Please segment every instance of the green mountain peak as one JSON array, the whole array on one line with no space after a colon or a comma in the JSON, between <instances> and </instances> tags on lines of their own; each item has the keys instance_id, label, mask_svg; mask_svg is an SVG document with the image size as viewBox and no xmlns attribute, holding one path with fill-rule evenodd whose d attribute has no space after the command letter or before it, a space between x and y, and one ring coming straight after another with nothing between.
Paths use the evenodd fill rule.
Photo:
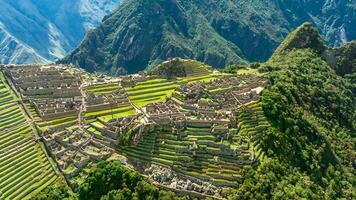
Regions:
<instances>
[{"instance_id":1,"label":"green mountain peak","mask_svg":"<svg viewBox=\"0 0 356 200\"><path fill-rule=\"evenodd\" d=\"M327 47L325 45L318 31L314 28L312 24L308 22L306 22L297 28L297 29L290 33L277 49L274 54L273 53L272 59L277 56L293 49L301 49L308 48L313 49L316 53L321 53L326 50Z\"/></svg>"}]
</instances>

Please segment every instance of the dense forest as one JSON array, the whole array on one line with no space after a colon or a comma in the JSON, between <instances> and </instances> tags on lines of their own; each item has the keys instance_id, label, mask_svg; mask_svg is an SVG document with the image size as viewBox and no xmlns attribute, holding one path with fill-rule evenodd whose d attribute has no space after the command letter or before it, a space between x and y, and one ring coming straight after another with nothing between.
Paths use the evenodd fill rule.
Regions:
<instances>
[{"instance_id":1,"label":"dense forest","mask_svg":"<svg viewBox=\"0 0 356 200\"><path fill-rule=\"evenodd\" d=\"M262 66L262 70L266 71L272 85L264 90L262 101L265 114L272 123L272 127L264 131L261 137L263 148L269 158L256 169L246 170L244 183L235 192L231 199L332 199L342 198L349 199L355 199L354 187L355 183L355 156L354 152L355 130L355 84L349 79L340 77L311 49L292 50L282 56L280 60L274 60Z\"/></svg>"},{"instance_id":2,"label":"dense forest","mask_svg":"<svg viewBox=\"0 0 356 200\"><path fill-rule=\"evenodd\" d=\"M54 200L60 200L64 199L71 200L77 199L82 200L92 200L96 199L105 200L129 200L133 199L138 200L153 200L157 199L168 200L185 200L185 197L177 197L177 195L172 192L166 191L146 182L140 174L128 168L117 161L102 161L90 168L90 173L84 184L80 185L77 193L73 193L63 180L47 188L38 195L34 200L45 200L49 199Z\"/></svg>"},{"instance_id":3,"label":"dense forest","mask_svg":"<svg viewBox=\"0 0 356 200\"><path fill-rule=\"evenodd\" d=\"M259 70L268 76L270 84L263 92L262 101L264 112L272 125L269 129L265 130L261 136L261 144L268 158L255 169L245 170L245 179L243 183L230 198L237 199L355 199L356 195L354 190L356 182L355 175L355 144L356 110L355 93L356 89L354 68L353 64L347 66L349 74L342 73L338 74L338 67L332 68L322 53L326 51L333 51L326 47L315 29L308 24L304 24L288 36L268 62L261 65ZM352 55L339 60L354 60L356 55ZM352 48L350 43L340 49ZM339 62L334 65L339 67Z\"/></svg>"}]
</instances>

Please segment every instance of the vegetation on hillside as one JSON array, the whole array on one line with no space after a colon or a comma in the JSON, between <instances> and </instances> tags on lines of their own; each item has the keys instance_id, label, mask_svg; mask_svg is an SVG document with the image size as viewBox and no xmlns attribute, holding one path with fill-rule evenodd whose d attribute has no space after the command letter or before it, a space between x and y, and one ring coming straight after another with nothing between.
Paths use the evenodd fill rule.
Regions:
<instances>
[{"instance_id":1,"label":"vegetation on hillside","mask_svg":"<svg viewBox=\"0 0 356 200\"><path fill-rule=\"evenodd\" d=\"M152 184L146 182L140 174L128 168L117 161L102 161L94 165L93 165L86 180L79 188L77 193L72 193L71 190L63 181L56 184L52 185L44 190L32 200L43 200L47 199L56 200L100 200L157 200L185 200L185 197L178 197L175 193L160 189Z\"/></svg>"},{"instance_id":2,"label":"vegetation on hillside","mask_svg":"<svg viewBox=\"0 0 356 200\"><path fill-rule=\"evenodd\" d=\"M317 28L321 32L328 44L338 46L348 40L356 38L356 33L353 28L356 15L348 13L355 13L355 6L350 1L344 0L334 3L322 1L302 1L298 0L280 1L243 0L239 1L213 0L176 0L172 1L162 0L151 1L143 0L129 0L124 2L122 6L104 19L100 27L88 33L86 37L78 48L60 62L65 63L71 63L91 71L99 71L109 73L114 75L126 73L134 73L156 65L169 58L178 57L194 59L201 61L215 67L221 68L230 64L243 64L247 61L258 61L267 60L287 33L306 21L312 21Z\"/></svg>"},{"instance_id":3,"label":"vegetation on hillside","mask_svg":"<svg viewBox=\"0 0 356 200\"><path fill-rule=\"evenodd\" d=\"M149 74L153 75L157 75L164 78L170 79L174 79L179 77L181 78L185 77L198 76L208 75L212 72L212 67L201 62L193 60L176 58L169 60L162 63L158 65L149 71Z\"/></svg>"},{"instance_id":4,"label":"vegetation on hillside","mask_svg":"<svg viewBox=\"0 0 356 200\"><path fill-rule=\"evenodd\" d=\"M263 152L259 152L260 163L255 166L241 168L241 184L228 194L228 199L355 199L356 171L355 160L356 106L355 97L356 89L354 67L353 42L349 46L333 49L326 47L315 29L308 24L304 24L289 36L282 44L268 62L262 64L240 65L229 66L224 72L236 73L240 70L253 69L258 68L269 80L269 85L263 90L261 102L256 103L254 109L264 109L259 112L262 116L256 117L269 126L248 126L252 133L243 129L247 126L241 127L240 133L255 134L258 147ZM93 167L85 183L80 186L77 199L175 199L174 194L161 190L145 181L138 173L126 168L117 162L101 162ZM169 81L156 79L149 81L142 82L134 87L127 88L129 95L138 106L142 105L141 99L151 100L145 92L149 91L155 93L162 89L152 90L155 84L171 91L177 86ZM153 146L156 135L145 135L140 144L132 148L125 149L122 153L140 160L158 159L150 156L145 149ZM336 63L349 63L346 72L335 67L330 60L330 52L334 52L342 50L342 61ZM163 149L167 157L158 161L170 165L177 153ZM247 116L249 112L241 112L238 120L254 121ZM170 139L173 145L177 145L177 139L169 134L159 134ZM121 140L127 145L131 138L129 133ZM194 132L196 128L190 127L188 136L198 136ZM165 143L158 139L161 146L170 146L169 142ZM212 142L214 138L203 136ZM198 129L197 134L205 133ZM159 100L162 94L158 94Z\"/></svg>"},{"instance_id":5,"label":"vegetation on hillside","mask_svg":"<svg viewBox=\"0 0 356 200\"><path fill-rule=\"evenodd\" d=\"M355 85L347 79L338 76L332 68L312 49L289 50L278 55L278 59L273 59L262 67L263 72L268 72L271 86L263 91L262 102L265 114L273 126L264 131L261 137L262 147L268 158L256 169L245 171L245 179L243 183L230 198L249 199L335 199L340 198L351 199L355 198L354 188L356 183L354 162L355 158L354 148L356 117Z\"/></svg>"}]
</instances>

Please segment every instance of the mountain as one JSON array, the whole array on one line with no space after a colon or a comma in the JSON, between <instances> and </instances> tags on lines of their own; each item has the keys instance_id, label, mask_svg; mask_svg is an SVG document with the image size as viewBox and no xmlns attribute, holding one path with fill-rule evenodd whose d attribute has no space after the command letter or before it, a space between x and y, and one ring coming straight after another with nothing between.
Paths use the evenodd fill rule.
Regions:
<instances>
[{"instance_id":1,"label":"mountain","mask_svg":"<svg viewBox=\"0 0 356 200\"><path fill-rule=\"evenodd\" d=\"M98 26L104 16L108 14L118 6L121 0L106 0L102 1L96 0L63 0L59 1L45 0L19 0L15 1L9 0L0 0L0 55L2 63L12 63L16 64L31 63L42 63L61 58L69 51L77 47L84 36L86 32Z\"/></svg>"},{"instance_id":2,"label":"mountain","mask_svg":"<svg viewBox=\"0 0 356 200\"><path fill-rule=\"evenodd\" d=\"M223 67L229 64L245 63L249 61L262 61L268 59L278 45L289 32L306 21L313 22L329 46L338 46L356 38L356 32L352 25L356 23L356 2L347 0L331 0L327 1L295 0L286 1L282 0L265 1L257 0L248 1L226 0L219 1L211 0L200 1L196 0L158 0L154 1L136 0L128 0L112 14L106 17L98 28L90 32L79 47L60 62L63 63L72 63L91 71L99 71L114 74L132 73L149 68L171 57L177 57L197 59L215 67Z\"/></svg>"},{"instance_id":3,"label":"mountain","mask_svg":"<svg viewBox=\"0 0 356 200\"><path fill-rule=\"evenodd\" d=\"M35 50L19 41L4 29L3 25L0 22L0 42L1 40L0 47L0 63L44 63L49 61L37 54Z\"/></svg>"},{"instance_id":4,"label":"mountain","mask_svg":"<svg viewBox=\"0 0 356 200\"><path fill-rule=\"evenodd\" d=\"M163 194L159 189L142 182L140 176L116 161L100 162L85 170L86 178L74 178L80 181L78 192L74 195L66 185L52 185L43 191L37 199L62 199L66 197L73 199L158 199L205 199L197 194L205 190L201 188L193 194L188 191L199 186L195 181L199 179L210 183L229 184L227 188L213 188L213 191L221 191L216 198L233 200L240 199L297 199L319 200L324 199L355 199L356 164L355 160L356 98L354 65L349 65L344 72L336 67L341 63L351 63L355 60L354 41L337 48L330 47L324 43L316 28L309 23L305 23L287 36L267 62L234 67L246 67L238 72L232 70L231 74L220 74L215 71L213 76L205 75L211 68L197 61L176 58L166 61L149 71L155 76L147 80L144 74L128 76L121 82L133 104L156 101L163 92L172 90L172 86L177 89L165 103L155 103L142 108L143 113L159 113L162 118L156 122L161 125L158 129L146 122L149 128L141 128L147 117L140 115L129 123L123 123L120 119L107 122L102 117L86 126L98 133L102 132L101 138L108 137L106 129L116 127L120 124L135 124L118 135L119 154L123 154L130 166L135 166L142 172L148 173L148 180L157 180L156 184L164 184L159 188L173 187L179 194ZM245 84L252 83L251 88L257 87L254 77L264 82L260 99L241 105L240 101L232 113L237 114L229 120L237 120L236 129L232 130L221 128L235 125L220 125L219 117L228 115L224 99L230 101L229 93L238 98L245 100L249 99ZM96 82L92 80L88 90L98 94L107 94L111 91L126 94L117 90L117 82ZM186 119L190 119L187 124L179 116L177 123L167 123L173 115L175 109L187 112ZM330 62L330 52L335 52L337 62ZM200 76L187 77L196 69ZM109 115L108 111L102 112L92 111L96 114ZM208 117L207 112L216 112L215 117ZM137 78L134 84L129 84L132 77ZM180 198L180 194L195 196ZM186 186L181 177L189 180ZM204 189L212 187L208 184L203 184ZM196 124L191 121L202 121L206 122ZM234 154L230 154L229 148L233 148ZM138 140L134 133L142 136ZM172 79L166 81L161 76ZM246 150L251 150L252 154L247 154ZM125 113L118 113L121 118ZM193 108L199 104L198 110ZM224 131L215 132L219 128ZM143 116L145 120L138 120Z\"/></svg>"},{"instance_id":5,"label":"mountain","mask_svg":"<svg viewBox=\"0 0 356 200\"><path fill-rule=\"evenodd\" d=\"M340 47L334 48L327 46L324 42L317 30L309 23L305 23L299 27L288 36L276 50L272 56L271 60L277 60L281 57L283 57L285 53L290 51L294 49L304 49L308 48L313 50L315 52L335 70L337 74L342 75L351 74L356 72L356 41L352 41Z\"/></svg>"},{"instance_id":6,"label":"mountain","mask_svg":"<svg viewBox=\"0 0 356 200\"><path fill-rule=\"evenodd\" d=\"M260 135L261 139L259 145L267 155L268 159L256 168L245 171L245 178L241 185L233 192L230 199L354 199L355 167L355 136L356 124L354 120L356 116L355 81L355 65L352 65L349 71L338 71L333 62L326 59L325 52L335 52L342 57L343 62L348 63L355 60L354 47L355 41L338 48L332 48L324 45L317 30L307 23L299 27L288 36L279 47L268 62L261 64L259 71L263 72L269 78L269 84L264 90L262 96L262 106L265 114L271 125Z\"/></svg>"}]
</instances>

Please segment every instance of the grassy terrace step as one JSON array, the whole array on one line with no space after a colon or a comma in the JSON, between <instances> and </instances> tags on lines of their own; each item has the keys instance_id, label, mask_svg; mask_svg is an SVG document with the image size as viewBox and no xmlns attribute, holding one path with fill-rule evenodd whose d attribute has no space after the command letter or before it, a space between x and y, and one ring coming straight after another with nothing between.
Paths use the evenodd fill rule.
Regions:
<instances>
[{"instance_id":1,"label":"grassy terrace step","mask_svg":"<svg viewBox=\"0 0 356 200\"><path fill-rule=\"evenodd\" d=\"M24 129L28 128L29 126L27 122L24 118L21 118L21 121L20 121L16 123L12 126L8 127L2 126L2 128L4 129L0 130L0 134L1 136L4 135L8 134L9 132L14 133L20 133L18 132L22 133Z\"/></svg>"},{"instance_id":2,"label":"grassy terrace step","mask_svg":"<svg viewBox=\"0 0 356 200\"><path fill-rule=\"evenodd\" d=\"M163 139L157 138L157 142L162 144L164 143L165 145L169 145L182 146L186 147L191 144L192 144L192 142L181 140L173 140Z\"/></svg>"},{"instance_id":3,"label":"grassy terrace step","mask_svg":"<svg viewBox=\"0 0 356 200\"><path fill-rule=\"evenodd\" d=\"M8 97L12 94L6 89L2 89L0 95L0 99L3 99L4 97Z\"/></svg>"},{"instance_id":4,"label":"grassy terrace step","mask_svg":"<svg viewBox=\"0 0 356 200\"><path fill-rule=\"evenodd\" d=\"M136 110L132 107L129 107L132 109L127 109L127 111L115 113L113 114L106 115L99 117L100 120L104 122L107 122L112 119L124 117L131 116L136 114Z\"/></svg>"},{"instance_id":5,"label":"grassy terrace step","mask_svg":"<svg viewBox=\"0 0 356 200\"><path fill-rule=\"evenodd\" d=\"M140 95L130 96L130 99L133 101L143 100L155 98L160 97L170 96L173 92L175 90L168 90L159 92L143 94Z\"/></svg>"},{"instance_id":6,"label":"grassy terrace step","mask_svg":"<svg viewBox=\"0 0 356 200\"><path fill-rule=\"evenodd\" d=\"M138 82L136 86L134 87L138 87L146 85L160 84L164 83L169 82L168 80L164 79L150 79L152 80L141 81L143 82Z\"/></svg>"},{"instance_id":7,"label":"grassy terrace step","mask_svg":"<svg viewBox=\"0 0 356 200\"><path fill-rule=\"evenodd\" d=\"M10 121L15 118L16 119L20 119L18 118L22 117L22 113L16 112L11 113L5 114L5 116L0 117L0 127L2 123L6 123Z\"/></svg>"},{"instance_id":8,"label":"grassy terrace step","mask_svg":"<svg viewBox=\"0 0 356 200\"><path fill-rule=\"evenodd\" d=\"M89 90L101 88L104 88L112 86L118 86L119 84L119 82L111 82L107 83L98 83L87 86L87 88L85 89Z\"/></svg>"},{"instance_id":9,"label":"grassy terrace step","mask_svg":"<svg viewBox=\"0 0 356 200\"><path fill-rule=\"evenodd\" d=\"M169 155L173 155L171 156L176 155L177 155L177 152L167 149L157 149L154 151L159 151L159 152Z\"/></svg>"},{"instance_id":10,"label":"grassy terrace step","mask_svg":"<svg viewBox=\"0 0 356 200\"><path fill-rule=\"evenodd\" d=\"M14 99L10 96L6 97L0 99L0 104L6 104L14 101Z\"/></svg>"},{"instance_id":11,"label":"grassy terrace step","mask_svg":"<svg viewBox=\"0 0 356 200\"><path fill-rule=\"evenodd\" d=\"M46 126L43 126L39 125L39 126L42 131L54 128L57 128L61 126L61 127L65 126L63 127L69 127L74 125L77 124L77 119L75 118L70 120L69 120L61 122L61 123L54 124Z\"/></svg>"},{"instance_id":12,"label":"grassy terrace step","mask_svg":"<svg viewBox=\"0 0 356 200\"><path fill-rule=\"evenodd\" d=\"M77 119L77 116L69 116L71 117L66 117L53 120L47 121L45 121L37 122L38 125L42 127L47 126L60 124L67 121L72 121Z\"/></svg>"},{"instance_id":13,"label":"grassy terrace step","mask_svg":"<svg viewBox=\"0 0 356 200\"><path fill-rule=\"evenodd\" d=\"M10 190L5 193L4 194L4 195L9 197L9 199L12 199L19 195L22 191L29 187L33 184L35 184L42 181L40 180L43 179L44 179L46 175L48 175L51 173L44 173L39 171L40 168L36 168L36 170L34 170L32 174L36 175L35 177L29 176L24 179L17 184L16 187L14 187Z\"/></svg>"},{"instance_id":14,"label":"grassy terrace step","mask_svg":"<svg viewBox=\"0 0 356 200\"><path fill-rule=\"evenodd\" d=\"M7 144L1 147L2 150L5 151L6 151L6 153L2 153L0 154L0 158L2 158L11 153L15 150L17 149L21 149L26 145L23 145L28 143L29 139L28 138L30 137L26 137L20 136L22 137L14 137L14 139L19 139L13 142L14 143ZM16 145L16 146L14 145L15 143ZM17 134L16 136L18 136Z\"/></svg>"},{"instance_id":15,"label":"grassy terrace step","mask_svg":"<svg viewBox=\"0 0 356 200\"><path fill-rule=\"evenodd\" d=\"M18 104L16 104L17 102L13 99L11 100L7 99L6 102L0 102L0 111L4 110L10 107L10 106L14 106Z\"/></svg>"},{"instance_id":16,"label":"grassy terrace step","mask_svg":"<svg viewBox=\"0 0 356 200\"><path fill-rule=\"evenodd\" d=\"M9 165L5 166L4 169L1 174L7 174L12 171L19 168L25 164L30 162L34 160L36 160L37 156L37 154L30 154L29 156L23 157L18 163L17 161L14 163L9 163Z\"/></svg>"},{"instance_id":17,"label":"grassy terrace step","mask_svg":"<svg viewBox=\"0 0 356 200\"><path fill-rule=\"evenodd\" d=\"M22 121L22 122L10 127L4 128L5 127L1 127L2 129L0 131L0 135L4 135L9 133L9 132L13 133L17 133L17 130L21 129L22 130L21 128L25 127L29 127L29 125L25 122L27 121Z\"/></svg>"},{"instance_id":18,"label":"grassy terrace step","mask_svg":"<svg viewBox=\"0 0 356 200\"><path fill-rule=\"evenodd\" d=\"M12 177L18 177L23 172L29 171L27 170L39 165L39 162L37 156L36 159L33 159L26 163L26 165L23 165L17 168L9 173L5 174L2 174L1 182L3 182L8 179Z\"/></svg>"},{"instance_id":19,"label":"grassy terrace step","mask_svg":"<svg viewBox=\"0 0 356 200\"><path fill-rule=\"evenodd\" d=\"M7 129L13 127L14 127L23 123L27 121L23 118L18 118L20 119L14 119L10 121L6 122L6 124L0 124L0 127L2 127L2 129Z\"/></svg>"},{"instance_id":20,"label":"grassy terrace step","mask_svg":"<svg viewBox=\"0 0 356 200\"><path fill-rule=\"evenodd\" d=\"M15 113L19 113L20 109L16 106L11 106L13 107L10 107L7 109L1 111L1 114L0 119L4 119L9 117L10 115L10 117Z\"/></svg>"},{"instance_id":21,"label":"grassy terrace step","mask_svg":"<svg viewBox=\"0 0 356 200\"><path fill-rule=\"evenodd\" d=\"M190 140L194 139L195 140L208 140L215 141L216 137L212 135L190 135L186 136L186 139Z\"/></svg>"},{"instance_id":22,"label":"grassy terrace step","mask_svg":"<svg viewBox=\"0 0 356 200\"><path fill-rule=\"evenodd\" d=\"M31 130L31 129L27 124L23 124L23 126L19 126L16 128L10 131L1 133L0 136L0 141L9 136L16 134L22 134L29 133L27 132Z\"/></svg>"},{"instance_id":23,"label":"grassy terrace step","mask_svg":"<svg viewBox=\"0 0 356 200\"><path fill-rule=\"evenodd\" d=\"M132 92L140 91L154 88L154 89L158 87L165 87L175 85L174 82L161 82L163 83L156 84L142 85L138 85L134 87L129 87L124 89L130 94Z\"/></svg>"},{"instance_id":24,"label":"grassy terrace step","mask_svg":"<svg viewBox=\"0 0 356 200\"><path fill-rule=\"evenodd\" d=\"M2 193L1 199L21 199L28 198L32 191L38 190L42 185L47 184L46 177L40 177L41 173L38 171L42 166L46 166L46 169L52 169L52 167L47 160L42 150L32 139L32 129L29 125L25 117L26 116L20 108L20 104L16 100L17 98L11 90L9 86L4 86L4 78L0 71L1 86L0 97L0 178L0 190ZM52 171L52 177L56 177L55 173Z\"/></svg>"},{"instance_id":25,"label":"grassy terrace step","mask_svg":"<svg viewBox=\"0 0 356 200\"><path fill-rule=\"evenodd\" d=\"M150 155L153 154L154 150L153 146L148 145L144 145L140 144L135 147L127 150L127 151L131 151L131 150L136 152L139 153L141 152L139 151L141 151L145 153L150 154Z\"/></svg>"},{"instance_id":26,"label":"grassy terrace step","mask_svg":"<svg viewBox=\"0 0 356 200\"><path fill-rule=\"evenodd\" d=\"M29 153L36 153L36 151L34 147L32 145L30 148L26 148L22 150L22 151L18 153L16 152L9 154L8 154L0 159L0 168L1 168L8 163L13 162L11 161L17 160L17 158L23 155L27 155Z\"/></svg>"},{"instance_id":27,"label":"grassy terrace step","mask_svg":"<svg viewBox=\"0 0 356 200\"><path fill-rule=\"evenodd\" d=\"M128 158L129 159L135 159L144 161L149 162L151 162L151 156L143 155L134 153L130 151L124 151L124 153Z\"/></svg>"},{"instance_id":28,"label":"grassy terrace step","mask_svg":"<svg viewBox=\"0 0 356 200\"><path fill-rule=\"evenodd\" d=\"M142 145L143 146L153 146L155 144L155 140L145 140L141 141L138 145L138 146Z\"/></svg>"},{"instance_id":29,"label":"grassy terrace step","mask_svg":"<svg viewBox=\"0 0 356 200\"><path fill-rule=\"evenodd\" d=\"M49 185L56 180L57 177L55 173L54 172L50 172L43 176L43 177L39 183L35 183L32 181L34 184L32 185L28 184L26 184L30 186L26 187L23 187L12 196L15 196L16 194L16 197L14 197L14 200L20 200L24 199L24 197L28 196L31 192L35 192L37 190L38 192L44 189Z\"/></svg>"},{"instance_id":30,"label":"grassy terrace step","mask_svg":"<svg viewBox=\"0 0 356 200\"><path fill-rule=\"evenodd\" d=\"M115 108L111 110L107 110L91 112L87 112L83 115L86 117L90 117L94 116L97 117L113 114L124 112L128 111L133 109L132 106L126 106L128 107L123 107Z\"/></svg>"},{"instance_id":31,"label":"grassy terrace step","mask_svg":"<svg viewBox=\"0 0 356 200\"><path fill-rule=\"evenodd\" d=\"M143 90L139 89L141 90L135 90L128 92L129 96L142 95L142 94L155 93L155 92L171 90L176 88L180 85L172 84L170 85L162 87L160 86L155 86L151 88L148 88Z\"/></svg>"},{"instance_id":32,"label":"grassy terrace step","mask_svg":"<svg viewBox=\"0 0 356 200\"><path fill-rule=\"evenodd\" d=\"M32 142L31 138L30 137L26 137L28 138L25 138L21 140L16 141L16 143L14 143L9 146L5 148L3 148L3 153L0 153L0 158L4 157L6 154L11 153L15 151L17 151L17 149L22 149L26 147L27 146L33 145Z\"/></svg>"},{"instance_id":33,"label":"grassy terrace step","mask_svg":"<svg viewBox=\"0 0 356 200\"><path fill-rule=\"evenodd\" d=\"M38 164L39 164L38 160L35 159L29 160L21 165L16 165L17 167L11 171L17 171L16 176L12 175L12 176L5 177L5 178L1 185L0 183L0 188L4 188L5 190L12 187L16 182L20 182L21 180L22 179L30 175L40 167ZM19 171L20 170L22 171Z\"/></svg>"},{"instance_id":34,"label":"grassy terrace step","mask_svg":"<svg viewBox=\"0 0 356 200\"><path fill-rule=\"evenodd\" d=\"M15 142L20 139L24 139L25 137L21 135L17 134L13 134L15 135L12 135L2 140L1 143L2 143L1 148L3 149L7 147L13 143L14 142Z\"/></svg>"},{"instance_id":35,"label":"grassy terrace step","mask_svg":"<svg viewBox=\"0 0 356 200\"><path fill-rule=\"evenodd\" d=\"M169 160L167 160L163 158L154 157L153 159L152 157L152 161L157 162L155 163L160 163L167 166L172 166L173 165L173 161Z\"/></svg>"}]
</instances>

